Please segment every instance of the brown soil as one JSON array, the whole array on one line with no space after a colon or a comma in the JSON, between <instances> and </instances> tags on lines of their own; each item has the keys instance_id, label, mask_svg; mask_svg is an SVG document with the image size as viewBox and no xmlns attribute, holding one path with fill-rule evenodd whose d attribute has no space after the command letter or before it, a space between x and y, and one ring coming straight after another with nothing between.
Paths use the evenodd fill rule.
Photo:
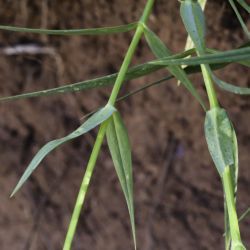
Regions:
<instances>
[{"instance_id":1,"label":"brown soil","mask_svg":"<svg viewBox=\"0 0 250 250\"><path fill-rule=\"evenodd\" d=\"M223 196L220 181L208 153L203 133L204 112L197 103L183 87L179 87L172 81L139 94L118 105L129 131L133 150L136 216L138 240L138 249L149 250L164 250L223 249ZM9 194L32 157L45 142L62 136L70 132L80 124L82 116L104 103L110 92L110 88L84 92L4 103L0 104L0 250L38 250L61 249L77 193L96 134L95 130L85 136L61 147L46 158L21 191L13 199L9 199ZM0 32L1 49L9 46L32 43L53 48L57 54L30 57L26 55L10 56L0 54L0 95L5 96L35 90L53 87L111 73L117 71L133 34L125 34L100 37L52 37L18 33ZM73 250L125 250L132 249L128 213L111 160L105 145L98 162L74 242ZM33 27L66 28L110 26L138 20L145 1L114 0L43 1L23 0L21 1L0 1L0 23ZM250 129L248 117L250 117L250 98L219 92L220 101L229 112L238 134L240 154L240 168L238 209L240 214L250 205L249 186L250 181L249 166ZM207 10L208 34L208 46L216 48L227 49L238 46L244 39L238 23L229 7L221 1L209 1ZM186 37L178 12L178 1L168 1L158 0L151 19L151 26L175 53L183 49ZM248 71L242 67L234 65L222 71L221 76L236 84L245 86L250 84ZM145 78L127 84L123 89L123 93L147 82L164 76L166 72L162 71ZM144 41L137 52L134 64L153 58ZM250 219L241 223L242 235L246 246L250 247ZM197 85L201 94L205 96L202 85ZM199 76L193 76L196 83L200 81Z\"/></svg>"}]
</instances>

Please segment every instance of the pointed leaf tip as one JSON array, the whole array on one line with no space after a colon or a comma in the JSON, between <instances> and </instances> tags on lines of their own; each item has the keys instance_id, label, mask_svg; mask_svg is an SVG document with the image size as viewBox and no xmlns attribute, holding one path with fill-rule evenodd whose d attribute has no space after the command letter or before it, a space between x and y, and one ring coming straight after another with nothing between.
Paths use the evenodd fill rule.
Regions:
<instances>
[{"instance_id":1,"label":"pointed leaf tip","mask_svg":"<svg viewBox=\"0 0 250 250\"><path fill-rule=\"evenodd\" d=\"M135 249L136 249L136 243L135 220L134 215L133 192L133 181L132 170L131 149L127 131L121 117L118 112L115 112L110 119L109 124L107 130L107 139L110 152L114 163L115 169L119 179L126 201L128 208L130 219Z\"/></svg>"},{"instance_id":2,"label":"pointed leaf tip","mask_svg":"<svg viewBox=\"0 0 250 250\"><path fill-rule=\"evenodd\" d=\"M10 197L13 197L15 194L23 185L38 166L41 161L53 150L59 146L86 133L94 128L109 118L113 113L116 110L112 105L108 104L100 110L94 114L79 127L74 131L68 135L62 138L51 141L46 144L39 150L26 169L24 173L11 194Z\"/></svg>"}]
</instances>

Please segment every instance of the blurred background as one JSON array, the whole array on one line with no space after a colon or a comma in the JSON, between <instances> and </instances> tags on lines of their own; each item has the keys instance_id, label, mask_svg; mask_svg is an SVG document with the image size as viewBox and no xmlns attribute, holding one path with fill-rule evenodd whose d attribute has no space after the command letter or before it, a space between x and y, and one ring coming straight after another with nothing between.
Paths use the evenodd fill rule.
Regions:
<instances>
[{"instance_id":1,"label":"blurred background","mask_svg":"<svg viewBox=\"0 0 250 250\"><path fill-rule=\"evenodd\" d=\"M200 106L182 86L178 87L174 80L149 89L118 104L128 129L133 151L134 184L138 249L149 250L181 250L223 249L223 195L220 180L209 156L203 132L204 113ZM14 198L10 199L9 195L29 162L40 147L50 140L64 136L82 124L82 117L105 103L111 91L111 86L77 93L0 103L0 250L54 250L61 249L80 184L96 135L96 130L57 149L45 159L23 188ZM81 36L65 37L15 33L0 31L0 95L5 96L59 86L113 73L118 71L133 33L96 37L85 37ZM133 249L127 207L105 142L98 161L80 220L72 249L77 250L124 250ZM146 0L82 0L68 1L0 0L0 24L57 29L98 27L124 24L138 20ZM250 158L249 150L250 146L250 98L225 93L219 90L219 98L221 103L228 111L238 135L240 158L240 170L238 194L238 210L240 215L250 205L250 174L249 170ZM237 47L245 41L241 28L227 1L209 0L206 11L208 29L207 34L207 43L208 47L224 50ZM186 34L179 15L179 2L157 0L148 25L157 33L173 52L182 51L185 45ZM232 65L217 73L224 79L241 86L250 86L249 70L237 65ZM165 69L151 75L128 83L122 88L121 95L168 74ZM154 58L143 40L137 49L133 64L141 63ZM246 245L250 248L250 217L241 223L242 236ZM204 88L199 74L191 77L202 96L205 96ZM24 48L36 47L36 53L32 55L24 51L18 52L17 46ZM242 12L246 21L249 16Z\"/></svg>"}]
</instances>

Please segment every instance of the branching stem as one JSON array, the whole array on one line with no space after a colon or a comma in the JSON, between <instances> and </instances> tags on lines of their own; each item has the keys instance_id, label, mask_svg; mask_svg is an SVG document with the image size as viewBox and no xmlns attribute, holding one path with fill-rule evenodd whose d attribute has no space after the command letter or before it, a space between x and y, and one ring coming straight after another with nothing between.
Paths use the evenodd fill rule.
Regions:
<instances>
[{"instance_id":1,"label":"branching stem","mask_svg":"<svg viewBox=\"0 0 250 250\"><path fill-rule=\"evenodd\" d=\"M76 201L75 206L69 226L67 234L65 240L63 250L70 250L75 233L76 229L84 202L85 198L94 169L100 150L102 144L104 139L108 123L106 120L100 127L93 149L87 166L86 171L81 184L78 196ZM109 104L114 105L115 103L126 74L129 66L133 57L134 53L143 34L144 29L144 25L147 21L152 10L154 2L154 0L148 0L143 12L143 14L138 24L134 35L130 45L126 54L124 60L120 69L108 102Z\"/></svg>"}]
</instances>

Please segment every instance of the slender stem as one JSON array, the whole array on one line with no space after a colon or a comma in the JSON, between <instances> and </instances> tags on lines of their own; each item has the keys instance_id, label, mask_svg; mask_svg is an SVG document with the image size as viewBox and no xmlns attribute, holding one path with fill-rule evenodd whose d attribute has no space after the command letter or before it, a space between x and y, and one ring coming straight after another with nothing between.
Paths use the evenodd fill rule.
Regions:
<instances>
[{"instance_id":1,"label":"slender stem","mask_svg":"<svg viewBox=\"0 0 250 250\"><path fill-rule=\"evenodd\" d=\"M142 16L138 25L135 33L131 43L125 57L122 65L119 72L114 86L108 102L112 105L114 105L116 101L119 91L121 87L127 71L130 63L134 54L136 48L143 34L144 30L144 25L146 22L152 9L154 2L154 0L148 0L146 5Z\"/></svg>"},{"instance_id":2,"label":"slender stem","mask_svg":"<svg viewBox=\"0 0 250 250\"><path fill-rule=\"evenodd\" d=\"M222 178L222 183L223 181L225 199L224 203L225 217L225 232L226 230L225 239L225 244L226 250L232 249L233 250L240 250L245 249L241 241L238 219L236 211L234 192L233 183L233 179L232 179L230 166L226 166ZM209 101L211 109L216 108L220 106L217 97L213 82L212 80L210 66L206 64L201 64L201 69ZM204 48L196 49L198 56L202 56L206 53L205 42L204 40ZM201 0L198 2L202 2Z\"/></svg>"},{"instance_id":3,"label":"slender stem","mask_svg":"<svg viewBox=\"0 0 250 250\"><path fill-rule=\"evenodd\" d=\"M200 66L204 81L208 97L211 109L214 108L219 107L219 105L216 92L214 88L214 85L211 76L209 68L210 66L206 64L201 64ZM206 51L205 46L202 51L198 50L196 50L198 56L201 56L206 54Z\"/></svg>"},{"instance_id":4,"label":"slender stem","mask_svg":"<svg viewBox=\"0 0 250 250\"><path fill-rule=\"evenodd\" d=\"M100 150L105 134L108 123L108 121L105 121L105 122L101 124L95 143L88 163L86 170L78 195L75 205L75 207L72 215L67 234L65 240L63 250L67 250L71 249L71 246L76 229L80 214L82 207L90 181L96 162L97 158L99 154Z\"/></svg>"},{"instance_id":5,"label":"slender stem","mask_svg":"<svg viewBox=\"0 0 250 250\"><path fill-rule=\"evenodd\" d=\"M230 232L232 243L241 243L240 231L239 228L238 219L236 211L235 201L234 194L233 181L232 179L230 166L227 166L224 171L224 173L222 177L223 184L225 196L227 210L229 221L230 228Z\"/></svg>"},{"instance_id":6,"label":"slender stem","mask_svg":"<svg viewBox=\"0 0 250 250\"><path fill-rule=\"evenodd\" d=\"M160 84L161 83L165 82L173 78L175 78L171 75L166 77L165 77L157 81L155 81L151 83L147 84L142 87L136 89L130 92L129 92L123 96L119 97L116 102L118 102L122 101L127 98L139 93L140 92L141 92L147 89Z\"/></svg>"},{"instance_id":7,"label":"slender stem","mask_svg":"<svg viewBox=\"0 0 250 250\"><path fill-rule=\"evenodd\" d=\"M80 214L88 188L93 172L100 150L106 131L108 124L108 119L100 127L90 158L87 166L85 175L84 175L75 206L71 219L67 234L65 240L63 250L70 250L75 233ZM147 20L151 12L155 0L148 0L143 12L143 14L137 27L133 38L126 54L123 62L120 69L112 91L108 103L114 105L125 77L127 71L130 64L136 48L143 34L144 28L144 24Z\"/></svg>"},{"instance_id":8,"label":"slender stem","mask_svg":"<svg viewBox=\"0 0 250 250\"><path fill-rule=\"evenodd\" d=\"M147 21L151 12L152 12L152 9L154 4L154 0L148 0L145 7L142 15L140 19L141 22L145 24Z\"/></svg>"},{"instance_id":9,"label":"slender stem","mask_svg":"<svg viewBox=\"0 0 250 250\"><path fill-rule=\"evenodd\" d=\"M210 66L206 65L201 65L201 69L203 76L203 80L204 78L205 85L207 92L210 105L211 110L213 108L219 107L219 105L217 97L212 80L210 73L207 68L208 67Z\"/></svg>"},{"instance_id":10,"label":"slender stem","mask_svg":"<svg viewBox=\"0 0 250 250\"><path fill-rule=\"evenodd\" d=\"M143 33L143 28L139 23L129 48L125 57L122 65L119 72L114 86L108 102L112 105L114 105L118 95L119 91L121 87L129 65L134 54L136 48Z\"/></svg>"}]
</instances>

